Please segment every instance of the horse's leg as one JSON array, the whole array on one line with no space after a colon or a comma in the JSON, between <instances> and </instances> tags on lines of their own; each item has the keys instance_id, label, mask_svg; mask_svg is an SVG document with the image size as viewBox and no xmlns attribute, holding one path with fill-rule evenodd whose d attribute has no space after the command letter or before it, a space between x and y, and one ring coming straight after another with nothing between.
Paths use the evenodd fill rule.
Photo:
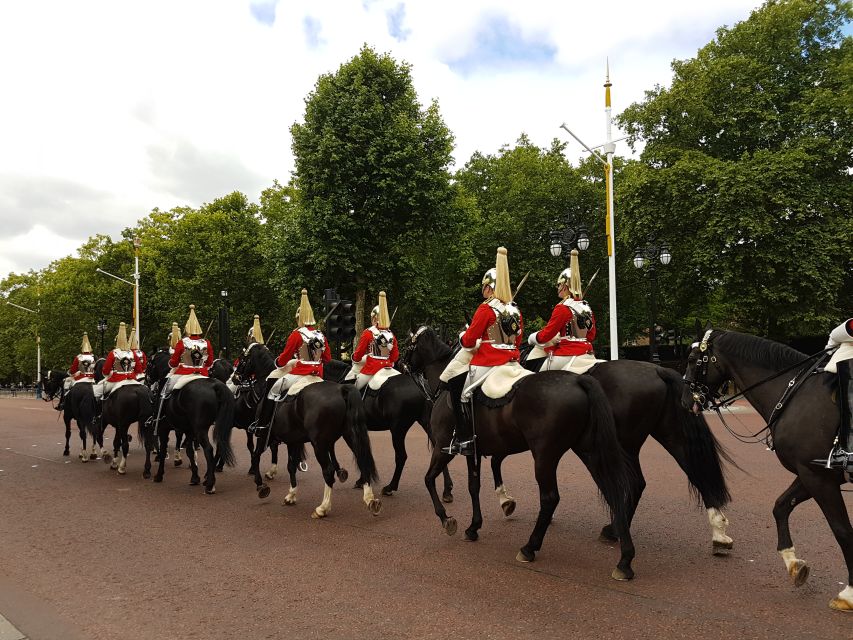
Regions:
<instances>
[{"instance_id":1,"label":"horse's leg","mask_svg":"<svg viewBox=\"0 0 853 640\"><path fill-rule=\"evenodd\" d=\"M247 439L247 448L249 452L249 458L251 462L250 464L250 468L247 474L248 475L254 476L254 470L252 465L254 464L254 437L247 429L246 433Z\"/></svg>"},{"instance_id":2,"label":"horse's leg","mask_svg":"<svg viewBox=\"0 0 853 640\"><path fill-rule=\"evenodd\" d=\"M197 431L198 436L196 440L203 451L206 461L206 471L204 485L205 494L210 495L215 494L215 473L217 465L216 457L214 453L213 447L210 441L207 428Z\"/></svg>"},{"instance_id":3,"label":"horse's leg","mask_svg":"<svg viewBox=\"0 0 853 640\"><path fill-rule=\"evenodd\" d=\"M175 436L176 441L175 448L175 455L174 466L177 467L181 466L183 462L181 450L182 448L182 444L185 444L188 439L188 436L182 432L175 429ZM168 450L166 449L163 454L168 457Z\"/></svg>"},{"instance_id":4,"label":"horse's leg","mask_svg":"<svg viewBox=\"0 0 853 640\"><path fill-rule=\"evenodd\" d=\"M144 423L140 423L140 431L143 441L145 449L145 461L143 473L143 478L148 480L151 476L151 464L152 442L151 434L147 430L148 428Z\"/></svg>"},{"instance_id":5,"label":"horse's leg","mask_svg":"<svg viewBox=\"0 0 853 640\"><path fill-rule=\"evenodd\" d=\"M319 506L312 512L311 517L315 519L319 519L325 517L330 513L331 509L332 488L335 481L335 470L329 448L325 446L314 443L315 455L321 467L325 483L323 500Z\"/></svg>"},{"instance_id":6,"label":"horse's leg","mask_svg":"<svg viewBox=\"0 0 853 640\"><path fill-rule=\"evenodd\" d=\"M516 559L522 562L532 562L535 558L535 553L541 549L544 537L560 499L557 484L556 471L560 458L546 452L534 452L535 475L540 495L540 508L536 523L527 544L517 554Z\"/></svg>"},{"instance_id":7,"label":"horse's leg","mask_svg":"<svg viewBox=\"0 0 853 640\"><path fill-rule=\"evenodd\" d=\"M493 475L495 487L495 492L498 498L500 506L505 517L509 517L513 514L516 507L516 500L508 492L504 484L502 476L501 465L506 456L493 456L491 460L491 467Z\"/></svg>"},{"instance_id":8,"label":"horse's leg","mask_svg":"<svg viewBox=\"0 0 853 640\"><path fill-rule=\"evenodd\" d=\"M270 480L274 479L277 474L278 454L279 443L276 441L272 441L270 444L270 449L272 461L271 467L266 471L264 475L266 479Z\"/></svg>"},{"instance_id":9,"label":"horse's leg","mask_svg":"<svg viewBox=\"0 0 853 640\"><path fill-rule=\"evenodd\" d=\"M773 509L773 515L776 522L778 543L777 549L781 555L789 574L797 587L802 586L806 581L809 575L809 567L805 561L796 558L795 551L789 528L789 517L796 505L810 499L811 495L806 491L798 476L788 488L777 499Z\"/></svg>"},{"instance_id":10,"label":"horse's leg","mask_svg":"<svg viewBox=\"0 0 853 640\"><path fill-rule=\"evenodd\" d=\"M250 470L254 478L259 499L263 499L269 496L270 492L269 486L264 483L262 475L260 471L260 459L265 449L266 445L265 439L260 437L256 439L252 455L252 460Z\"/></svg>"},{"instance_id":11,"label":"horse's leg","mask_svg":"<svg viewBox=\"0 0 853 640\"><path fill-rule=\"evenodd\" d=\"M162 482L164 474L164 470L166 454L168 447L169 430L162 426L160 428L158 450L158 469L153 482Z\"/></svg>"},{"instance_id":12,"label":"horse's leg","mask_svg":"<svg viewBox=\"0 0 853 640\"><path fill-rule=\"evenodd\" d=\"M121 432L120 442L121 458L117 470L120 475L126 475L126 469L127 459L129 452L129 448L128 435L129 425L124 425L116 429Z\"/></svg>"},{"instance_id":13,"label":"horse's leg","mask_svg":"<svg viewBox=\"0 0 853 640\"><path fill-rule=\"evenodd\" d=\"M447 466L445 466L442 471L444 485L444 489L441 498L442 501L446 503L452 503L454 499L452 491L454 486ZM434 439L428 421L424 419L418 421L421 425L434 447Z\"/></svg>"},{"instance_id":14,"label":"horse's leg","mask_svg":"<svg viewBox=\"0 0 853 640\"><path fill-rule=\"evenodd\" d=\"M830 603L830 608L843 611L853 612L853 525L850 521L848 512L840 488L839 473L831 474L822 469L799 468L799 477L804 487L817 503L830 526L844 557L848 572L848 581L846 587Z\"/></svg>"},{"instance_id":15,"label":"horse's leg","mask_svg":"<svg viewBox=\"0 0 853 640\"><path fill-rule=\"evenodd\" d=\"M435 513L440 520L442 527L447 534L453 536L457 530L457 523L454 517L448 515L442 502L439 498L436 486L436 479L441 472L446 469L453 456L443 452L437 444L433 449L430 464L424 479L425 484L433 503Z\"/></svg>"},{"instance_id":16,"label":"horse's leg","mask_svg":"<svg viewBox=\"0 0 853 640\"><path fill-rule=\"evenodd\" d=\"M70 456L70 448L71 426L71 418L65 411L63 414L63 419L65 423L65 447L63 452L63 456Z\"/></svg>"},{"instance_id":17,"label":"horse's leg","mask_svg":"<svg viewBox=\"0 0 853 640\"><path fill-rule=\"evenodd\" d=\"M113 449L112 458L110 466L110 469L114 470L118 470L121 456L120 455L120 427L115 427L115 431L113 441Z\"/></svg>"},{"instance_id":18,"label":"horse's leg","mask_svg":"<svg viewBox=\"0 0 853 640\"><path fill-rule=\"evenodd\" d=\"M330 454L333 465L335 470L335 474L339 481L343 483L347 481L348 477L348 471L340 465L336 457L335 447L331 447Z\"/></svg>"},{"instance_id":19,"label":"horse's leg","mask_svg":"<svg viewBox=\"0 0 853 640\"><path fill-rule=\"evenodd\" d=\"M627 519L629 528L635 514L638 504L647 485L641 467L638 454L626 452L626 463L629 468L629 476L631 484L630 501L627 507ZM619 538L616 533L616 525L612 520L611 523L603 527L599 535L599 540L606 543L610 543L617 542Z\"/></svg>"},{"instance_id":20,"label":"horse's leg","mask_svg":"<svg viewBox=\"0 0 853 640\"><path fill-rule=\"evenodd\" d=\"M482 458L478 455L466 457L468 476L468 487L472 502L472 518L470 526L465 532L465 539L469 541L476 541L478 538L478 532L481 527L483 521L480 504L480 490L481 486L480 471Z\"/></svg>"},{"instance_id":21,"label":"horse's leg","mask_svg":"<svg viewBox=\"0 0 853 640\"><path fill-rule=\"evenodd\" d=\"M289 474L290 482L289 490L282 503L284 505L291 506L296 504L297 483L296 474L298 469L301 445L297 444L287 444L288 456L287 469Z\"/></svg>"},{"instance_id":22,"label":"horse's leg","mask_svg":"<svg viewBox=\"0 0 853 640\"><path fill-rule=\"evenodd\" d=\"M195 455L194 444L193 445L194 439L188 433L184 433L184 449L190 463L191 471L191 476L190 485L193 486L200 484L200 478L198 472L197 460Z\"/></svg>"},{"instance_id":23,"label":"horse's leg","mask_svg":"<svg viewBox=\"0 0 853 640\"><path fill-rule=\"evenodd\" d=\"M88 462L87 445L87 439L85 427L78 422L78 429L82 444L81 445L81 449L80 458L81 462Z\"/></svg>"},{"instance_id":24,"label":"horse's leg","mask_svg":"<svg viewBox=\"0 0 853 640\"><path fill-rule=\"evenodd\" d=\"M407 458L407 454L405 444L405 438L410 427L401 427L398 423L392 430L392 441L395 454L395 468L393 476L391 480L381 491L382 495L389 496L398 490L399 483Z\"/></svg>"}]
</instances>

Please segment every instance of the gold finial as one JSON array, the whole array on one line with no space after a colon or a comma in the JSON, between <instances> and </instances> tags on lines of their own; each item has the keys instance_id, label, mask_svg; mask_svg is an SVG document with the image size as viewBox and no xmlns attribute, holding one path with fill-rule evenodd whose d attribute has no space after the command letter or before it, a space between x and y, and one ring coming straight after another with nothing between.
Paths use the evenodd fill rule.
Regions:
<instances>
[{"instance_id":1,"label":"gold finial","mask_svg":"<svg viewBox=\"0 0 853 640\"><path fill-rule=\"evenodd\" d=\"M612 85L610 81L609 74L609 56L606 60L606 81L604 85L605 89L605 104L606 108L611 108L611 93L610 89Z\"/></svg>"}]
</instances>

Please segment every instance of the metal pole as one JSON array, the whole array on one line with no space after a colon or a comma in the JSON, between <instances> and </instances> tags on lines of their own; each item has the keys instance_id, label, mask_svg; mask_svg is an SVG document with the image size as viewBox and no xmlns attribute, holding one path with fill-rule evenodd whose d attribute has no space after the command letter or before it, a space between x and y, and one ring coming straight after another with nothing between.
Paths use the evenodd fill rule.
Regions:
<instances>
[{"instance_id":1,"label":"metal pole","mask_svg":"<svg viewBox=\"0 0 853 640\"><path fill-rule=\"evenodd\" d=\"M656 269L653 258L651 259L649 271L650 283L650 335L649 339L650 351L650 361L657 364L661 361L657 350L656 327L656 291L657 293Z\"/></svg>"},{"instance_id":2,"label":"metal pole","mask_svg":"<svg viewBox=\"0 0 853 640\"><path fill-rule=\"evenodd\" d=\"M139 249L141 245L141 241L136 236L133 241L135 250L134 294L134 317L136 340L139 350L142 344L140 336L140 318L139 295L139 281L140 277L139 266Z\"/></svg>"},{"instance_id":3,"label":"metal pole","mask_svg":"<svg viewBox=\"0 0 853 640\"><path fill-rule=\"evenodd\" d=\"M613 161L615 150L615 144L612 140L612 123L610 82L609 75L609 58L606 66L605 99L606 125L606 141L604 149L607 156L606 171L607 211L606 230L609 261L608 267L609 279L610 360L618 360L618 322L616 292L615 222L614 205L613 172Z\"/></svg>"}]
</instances>

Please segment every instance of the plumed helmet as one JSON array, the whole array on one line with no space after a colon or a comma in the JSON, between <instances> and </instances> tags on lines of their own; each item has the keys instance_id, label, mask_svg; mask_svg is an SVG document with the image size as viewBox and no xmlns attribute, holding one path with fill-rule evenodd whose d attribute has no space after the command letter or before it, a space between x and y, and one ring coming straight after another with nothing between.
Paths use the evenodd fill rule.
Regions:
<instances>
[{"instance_id":1,"label":"plumed helmet","mask_svg":"<svg viewBox=\"0 0 853 640\"><path fill-rule=\"evenodd\" d=\"M563 270L557 278L557 285L565 285L568 289L570 293L574 298L579 299L582 295L582 286L580 276L578 250L572 250L570 261L570 267Z\"/></svg>"},{"instance_id":2,"label":"plumed helmet","mask_svg":"<svg viewBox=\"0 0 853 640\"><path fill-rule=\"evenodd\" d=\"M307 326L314 326L316 323L310 303L308 299L308 294L307 289L301 289L301 296L299 308L297 314L297 322L300 327Z\"/></svg>"},{"instance_id":3,"label":"plumed helmet","mask_svg":"<svg viewBox=\"0 0 853 640\"><path fill-rule=\"evenodd\" d=\"M481 284L482 287L488 286L494 289L496 285L497 277L497 270L494 268L487 270L483 276Z\"/></svg>"},{"instance_id":4,"label":"plumed helmet","mask_svg":"<svg viewBox=\"0 0 853 640\"><path fill-rule=\"evenodd\" d=\"M186 335L202 335L202 329L195 313L195 305L190 305L189 307L190 311L188 319L184 329Z\"/></svg>"},{"instance_id":5,"label":"plumed helmet","mask_svg":"<svg viewBox=\"0 0 853 640\"><path fill-rule=\"evenodd\" d=\"M82 340L81 349L81 353L92 353L92 348L86 332L84 332Z\"/></svg>"},{"instance_id":6,"label":"plumed helmet","mask_svg":"<svg viewBox=\"0 0 853 640\"><path fill-rule=\"evenodd\" d=\"M128 342L126 330L126 323L122 322L119 325L118 333L116 337L116 348L122 350L129 350Z\"/></svg>"},{"instance_id":7,"label":"plumed helmet","mask_svg":"<svg viewBox=\"0 0 853 640\"><path fill-rule=\"evenodd\" d=\"M505 247L500 247L497 249L496 262L496 283L494 288L495 292L495 298L504 303L509 303L512 299L512 292L510 286L509 270L508 265L507 251Z\"/></svg>"},{"instance_id":8,"label":"plumed helmet","mask_svg":"<svg viewBox=\"0 0 853 640\"><path fill-rule=\"evenodd\" d=\"M177 344L181 339L181 335L178 323L173 321L172 326L169 338L169 343L171 348L175 348Z\"/></svg>"},{"instance_id":9,"label":"plumed helmet","mask_svg":"<svg viewBox=\"0 0 853 640\"><path fill-rule=\"evenodd\" d=\"M375 317L378 318L378 324L379 328L386 329L390 328L390 316L388 308L386 292L380 290L379 295L379 303L371 313L371 317Z\"/></svg>"},{"instance_id":10,"label":"plumed helmet","mask_svg":"<svg viewBox=\"0 0 853 640\"><path fill-rule=\"evenodd\" d=\"M135 327L131 327L129 339L129 349L134 350L139 349L138 341L136 335Z\"/></svg>"},{"instance_id":11,"label":"plumed helmet","mask_svg":"<svg viewBox=\"0 0 853 640\"><path fill-rule=\"evenodd\" d=\"M252 327L249 329L247 337L247 343L250 344L255 343L264 344L264 338L262 333L259 319L259 315L255 314Z\"/></svg>"}]
</instances>

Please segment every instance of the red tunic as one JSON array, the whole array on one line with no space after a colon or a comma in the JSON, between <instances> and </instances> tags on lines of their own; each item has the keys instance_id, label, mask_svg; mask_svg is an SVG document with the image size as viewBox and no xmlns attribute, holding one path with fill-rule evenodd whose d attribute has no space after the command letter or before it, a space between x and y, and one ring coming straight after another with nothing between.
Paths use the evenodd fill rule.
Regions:
<instances>
[{"instance_id":1,"label":"red tunic","mask_svg":"<svg viewBox=\"0 0 853 640\"><path fill-rule=\"evenodd\" d=\"M79 354L75 357L69 370L69 372L72 376L75 381L80 380L86 378L94 378L94 372L90 373L84 373L79 370L79 355L93 355L89 353L85 353L83 354Z\"/></svg>"},{"instance_id":2,"label":"red tunic","mask_svg":"<svg viewBox=\"0 0 853 640\"><path fill-rule=\"evenodd\" d=\"M596 329L594 315L592 319L592 326L584 340L568 337L566 328L571 322L574 316L571 309L565 304L561 302L556 305L546 326L535 335L535 339L538 343L543 344L548 342L558 335L562 338L556 344L543 348L548 353L557 356L571 356L584 355L595 351L591 342L596 336Z\"/></svg>"},{"instance_id":3,"label":"red tunic","mask_svg":"<svg viewBox=\"0 0 853 640\"><path fill-rule=\"evenodd\" d=\"M135 373L140 374L144 374L146 370L148 360L146 354L141 350L137 349L132 351L137 359L137 365Z\"/></svg>"},{"instance_id":4,"label":"red tunic","mask_svg":"<svg viewBox=\"0 0 853 640\"><path fill-rule=\"evenodd\" d=\"M132 351L129 351L133 357L134 361L134 365L131 371L126 373L116 371L112 370L115 362L115 350L112 350L107 357L102 370L107 382L113 383L128 380L135 380L136 371L138 367L138 362L135 355Z\"/></svg>"},{"instance_id":5,"label":"red tunic","mask_svg":"<svg viewBox=\"0 0 853 640\"><path fill-rule=\"evenodd\" d=\"M183 340L179 341L176 345L173 353L169 361L170 367L176 368L175 374L179 375L196 374L204 376L208 376L208 369L212 364L214 360L212 346L209 340L204 339L207 344L207 358L203 365L197 368L181 363L181 357L185 349ZM201 336L197 335L191 335L189 339L196 340L202 340Z\"/></svg>"},{"instance_id":6,"label":"red tunic","mask_svg":"<svg viewBox=\"0 0 853 640\"><path fill-rule=\"evenodd\" d=\"M302 360L298 360L298 353L303 344L303 337L297 328L291 334L283 350L276 360L276 365L279 367L285 366L290 360L297 359L297 362L294 367L289 373L296 375L313 375L322 377L323 373L323 368L322 364L331 361L331 354L328 342L326 342L320 363L310 363ZM314 331L314 327L310 326L305 326L310 331Z\"/></svg>"},{"instance_id":7,"label":"red tunic","mask_svg":"<svg viewBox=\"0 0 853 640\"><path fill-rule=\"evenodd\" d=\"M477 339L481 339L481 344L475 353L471 361L471 366L496 366L519 360L520 354L518 348L523 340L523 324L520 314L519 319L522 329L516 339L515 348L509 349L499 349L492 346L488 333L489 327L497 322L496 313L488 303L484 301L477 309L469 327L460 338L462 346L469 349L475 347Z\"/></svg>"},{"instance_id":8,"label":"red tunic","mask_svg":"<svg viewBox=\"0 0 853 640\"><path fill-rule=\"evenodd\" d=\"M355 362L361 362L366 355L367 359L364 363L360 373L366 375L372 375L384 368L391 368L398 358L399 354L396 337L393 340L393 344L391 352L387 359L379 358L367 353L370 349L375 337L370 328L364 330L356 349L353 354L352 359Z\"/></svg>"}]
</instances>

